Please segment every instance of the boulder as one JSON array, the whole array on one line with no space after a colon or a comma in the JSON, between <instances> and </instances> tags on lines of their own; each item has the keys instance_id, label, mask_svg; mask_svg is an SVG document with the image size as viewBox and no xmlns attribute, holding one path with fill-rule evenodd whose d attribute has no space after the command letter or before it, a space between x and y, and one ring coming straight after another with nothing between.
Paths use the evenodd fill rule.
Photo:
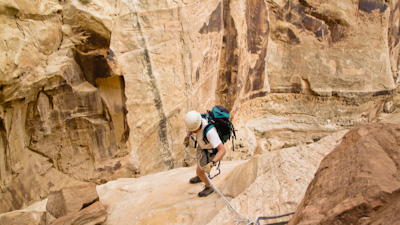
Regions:
<instances>
[{"instance_id":1,"label":"boulder","mask_svg":"<svg viewBox=\"0 0 400 225\"><path fill-rule=\"evenodd\" d=\"M335 148L330 154L323 159L314 178L308 187L304 197L297 209L296 213L289 224L293 225L318 224L396 224L400 223L398 202L400 202L399 194L400 190L400 125L386 123L372 123L357 126L348 132L344 137L342 143Z\"/></svg>"},{"instance_id":2,"label":"boulder","mask_svg":"<svg viewBox=\"0 0 400 225\"><path fill-rule=\"evenodd\" d=\"M51 192L48 198L46 209L48 213L57 218L64 216L71 213L75 213L90 205L99 199L96 189L96 185L92 183L90 184L73 186L64 188L58 191Z\"/></svg>"},{"instance_id":3,"label":"boulder","mask_svg":"<svg viewBox=\"0 0 400 225\"><path fill-rule=\"evenodd\" d=\"M100 224L104 223L107 219L107 212L105 207L99 202L96 202L78 212L74 212L67 215L59 218L50 223L50 225L93 225Z\"/></svg>"}]
</instances>

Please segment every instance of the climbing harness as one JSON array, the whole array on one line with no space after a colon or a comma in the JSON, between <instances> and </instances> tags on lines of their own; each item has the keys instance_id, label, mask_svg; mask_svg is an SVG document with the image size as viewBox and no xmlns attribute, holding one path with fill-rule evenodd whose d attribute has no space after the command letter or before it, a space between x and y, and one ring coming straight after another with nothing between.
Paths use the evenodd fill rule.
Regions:
<instances>
[{"instance_id":1,"label":"climbing harness","mask_svg":"<svg viewBox=\"0 0 400 225\"><path fill-rule=\"evenodd\" d=\"M267 217L258 217L257 221L255 223L251 218L247 218L243 216L233 208L233 207L230 203L219 190L214 184L211 180L214 176L211 179L209 174L208 173L207 179L213 189L221 198L225 203L230 211L236 215L239 219L231 219L236 222L236 225L243 223L247 225L260 225L260 220L263 220L274 219L294 214L294 212L277 216ZM204 171L204 167L201 166L199 161L202 157L203 152L200 153L197 157L193 157L188 151L186 145L185 147L185 151L188 156L193 159L196 159L199 167L201 169ZM192 140L196 142L196 140L191 136L190 136ZM283 223L279 223L277 224L281 224Z\"/></svg>"},{"instance_id":2,"label":"climbing harness","mask_svg":"<svg viewBox=\"0 0 400 225\"><path fill-rule=\"evenodd\" d=\"M200 156L195 157L191 155L190 154L188 151L186 145L185 147L185 151L187 155L191 158L199 161L203 156L204 153L207 158L207 163L209 163L209 161L208 154L204 152L209 151L204 149L199 155ZM207 174L210 179L212 179L221 174L221 171L220 166L221 162L219 161L217 166L216 169L218 172L218 173L211 177L211 174ZM197 140L192 136L190 136L190 137L195 144L195 148L194 146L195 149L197 145ZM199 167L203 170L204 170L204 167L201 167L199 163Z\"/></svg>"}]
</instances>

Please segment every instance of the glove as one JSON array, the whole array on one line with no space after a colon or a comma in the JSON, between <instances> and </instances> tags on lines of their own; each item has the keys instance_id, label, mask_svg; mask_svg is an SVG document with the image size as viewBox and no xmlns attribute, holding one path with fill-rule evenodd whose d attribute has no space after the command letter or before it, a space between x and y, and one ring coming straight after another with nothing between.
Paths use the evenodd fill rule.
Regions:
<instances>
[{"instance_id":1,"label":"glove","mask_svg":"<svg viewBox=\"0 0 400 225\"><path fill-rule=\"evenodd\" d=\"M204 168L204 172L209 174L211 170L214 165L214 163L212 162L208 163Z\"/></svg>"},{"instance_id":2,"label":"glove","mask_svg":"<svg viewBox=\"0 0 400 225\"><path fill-rule=\"evenodd\" d=\"M185 147L189 147L189 137L185 137L184 142L183 143Z\"/></svg>"}]
</instances>

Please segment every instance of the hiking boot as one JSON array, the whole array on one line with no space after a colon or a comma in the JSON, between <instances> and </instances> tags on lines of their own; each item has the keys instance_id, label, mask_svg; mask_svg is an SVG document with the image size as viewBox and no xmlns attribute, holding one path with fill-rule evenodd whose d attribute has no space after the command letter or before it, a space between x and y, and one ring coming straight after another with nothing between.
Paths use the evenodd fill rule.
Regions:
<instances>
[{"instance_id":1,"label":"hiking boot","mask_svg":"<svg viewBox=\"0 0 400 225\"><path fill-rule=\"evenodd\" d=\"M205 197L212 193L214 192L212 191L214 191L212 187L208 187L206 186L204 190L198 193L198 196L201 197Z\"/></svg>"},{"instance_id":2,"label":"hiking boot","mask_svg":"<svg viewBox=\"0 0 400 225\"><path fill-rule=\"evenodd\" d=\"M192 184L198 183L203 181L201 181L201 180L198 176L194 176L196 177L191 178L189 182Z\"/></svg>"}]
</instances>

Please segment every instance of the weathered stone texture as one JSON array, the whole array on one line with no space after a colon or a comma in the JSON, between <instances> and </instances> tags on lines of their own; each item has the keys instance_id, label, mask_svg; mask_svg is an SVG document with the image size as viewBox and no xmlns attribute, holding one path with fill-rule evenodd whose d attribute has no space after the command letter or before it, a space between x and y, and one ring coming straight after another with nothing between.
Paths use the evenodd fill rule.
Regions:
<instances>
[{"instance_id":1,"label":"weathered stone texture","mask_svg":"<svg viewBox=\"0 0 400 225\"><path fill-rule=\"evenodd\" d=\"M70 183L94 182L98 184L121 177L136 177L186 165L182 142L185 131L182 119L188 110L203 111L221 103L231 110L238 136L236 152L229 152L224 159L250 158L255 155L288 147L314 143L333 132L350 128L355 124L376 121L387 102L393 101L393 107L387 111L395 111L399 100L392 95L399 82L399 1L359 0L324 1L308 0L293 1L279 0L181 0L174 1L86 0L44 1L0 0L0 160L0 212L21 208Z\"/></svg>"},{"instance_id":2,"label":"weathered stone texture","mask_svg":"<svg viewBox=\"0 0 400 225\"><path fill-rule=\"evenodd\" d=\"M296 210L296 206L300 203L306 188L311 180L321 160L333 149L340 143L340 141L347 131L346 130L333 133L318 141L310 144L287 148L276 151L265 153L251 159L247 163L237 167L234 170L223 184L217 187L222 191L225 196L233 197L229 204L244 217L256 221L258 217L265 216L271 216L287 214ZM208 224L232 224L234 219L239 219L225 206ZM276 222L287 221L289 217L284 217L279 219L265 221L265 225Z\"/></svg>"},{"instance_id":3,"label":"weathered stone texture","mask_svg":"<svg viewBox=\"0 0 400 225\"><path fill-rule=\"evenodd\" d=\"M180 119L189 108L200 108L213 103L215 94L218 65L223 30L222 9L222 2L215 0L206 1L192 1L168 3L121 1L119 16L116 19L111 41L111 47L115 53L117 60L124 72L124 76L127 114L127 122L130 129L129 141L131 149L131 159L140 169L140 174L145 174L165 170L183 165L183 160L180 156L182 149L181 144L182 126ZM201 102L191 97L206 99L206 102Z\"/></svg>"},{"instance_id":4,"label":"weathered stone texture","mask_svg":"<svg viewBox=\"0 0 400 225\"><path fill-rule=\"evenodd\" d=\"M87 184L85 185L73 186L62 188L61 190L52 192L49 195L46 208L46 211L56 218L64 216L71 213L75 213L97 201L99 197L97 193L95 184Z\"/></svg>"},{"instance_id":5,"label":"weathered stone texture","mask_svg":"<svg viewBox=\"0 0 400 225\"><path fill-rule=\"evenodd\" d=\"M95 202L89 206L77 212L71 213L57 219L48 224L53 225L89 225L104 224L104 223L107 219L107 212L105 207L99 202Z\"/></svg>"},{"instance_id":6,"label":"weathered stone texture","mask_svg":"<svg viewBox=\"0 0 400 225\"><path fill-rule=\"evenodd\" d=\"M114 176L130 176L133 172L121 167L127 161L119 158L128 154L126 144L129 131L126 122L125 100L123 78L119 72L118 65L111 60L109 50L111 31L109 25L111 20L110 11L98 11L94 9L112 9L108 2L100 2L85 6L78 1L57 1L50 0L37 2L25 1L1 1L0 28L2 32L1 44L0 93L1 115L0 113L1 135L0 161L1 199L0 211L7 211L20 208L41 198L46 197L50 190L55 190L67 185L89 180L100 183Z\"/></svg>"},{"instance_id":7,"label":"weathered stone texture","mask_svg":"<svg viewBox=\"0 0 400 225\"><path fill-rule=\"evenodd\" d=\"M14 211L16 212L5 213L7 214L2 214L0 217L0 224L15 225L45 225L47 224L46 219L46 213L44 212L35 212L37 211L24 212Z\"/></svg>"},{"instance_id":8,"label":"weathered stone texture","mask_svg":"<svg viewBox=\"0 0 400 225\"><path fill-rule=\"evenodd\" d=\"M288 2L284 5L272 4L271 9L280 12L271 15L271 40L277 44L280 63L267 68L272 92L293 92L293 85L301 85L298 81L291 84L287 82L295 75L309 83L311 90L319 95L328 96L332 95L349 96L395 89L388 52L387 37L387 31L392 26L389 22L391 15L391 9L385 3L383 9L370 11L364 9L370 9L369 1L354 2L350 1L332 2L307 1ZM274 53L267 56L277 57ZM393 12L397 11L393 8Z\"/></svg>"},{"instance_id":9,"label":"weathered stone texture","mask_svg":"<svg viewBox=\"0 0 400 225\"><path fill-rule=\"evenodd\" d=\"M400 126L394 124L376 123L356 126L344 136L342 143L323 159L302 201L297 209L294 217L289 224L379 224L379 220L385 224L399 224L398 209L395 202L399 202L400 178L399 168L400 162Z\"/></svg>"},{"instance_id":10,"label":"weathered stone texture","mask_svg":"<svg viewBox=\"0 0 400 225\"><path fill-rule=\"evenodd\" d=\"M234 119L239 135L239 148L244 147L241 153L233 153L229 157L238 158L260 152L295 146L301 143L309 143L319 139L332 131L349 128L358 123L375 121L382 110L382 104L390 100L396 86L398 49L396 40L398 28L398 2L384 3L380 1L348 1L334 2L309 0L307 1L267 1L266 6L260 0L255 7L251 1L229 1L228 12L232 19L226 19L224 46L230 46L236 50L225 50L230 62L221 62L221 68L225 68L220 79L220 87L225 91L218 95L220 101L229 105L233 102L232 108ZM246 80L252 79L249 70L256 62L249 59L256 59L261 51L255 53L250 51L244 43L251 33L246 21L253 19L256 15L248 17L244 15L245 9L254 6L258 13L267 7L269 31L266 36L259 32L254 34L261 40L268 37L265 65L265 71L259 71L255 76L260 80L264 79L262 90L247 91ZM240 62L236 66L230 65L236 61ZM233 80L235 89L229 86Z\"/></svg>"}]
</instances>

